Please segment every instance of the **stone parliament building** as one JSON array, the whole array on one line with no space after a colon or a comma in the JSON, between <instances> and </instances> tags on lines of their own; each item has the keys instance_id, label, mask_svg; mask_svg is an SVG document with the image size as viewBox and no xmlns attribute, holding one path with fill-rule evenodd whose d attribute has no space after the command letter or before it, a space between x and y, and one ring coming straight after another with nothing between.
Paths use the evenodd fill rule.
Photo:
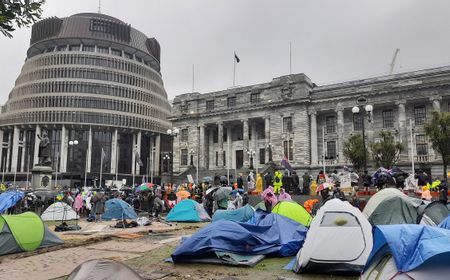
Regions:
<instances>
[{"instance_id":1,"label":"stone parliament building","mask_svg":"<svg viewBox=\"0 0 450 280\"><path fill-rule=\"evenodd\" d=\"M276 165L286 156L294 169L300 172L310 170L316 173L325 165L328 170L342 167L349 164L343 153L343 144L352 133L361 133L363 118L365 122L366 142L377 140L378 132L382 130L390 130L397 134L397 139L403 143L404 149L397 164L406 171L411 171L411 160L414 156L416 169L421 168L432 173L432 176L442 176L442 168L439 155L434 151L424 132L423 125L430 117L433 110L450 111L450 67L441 67L321 86L316 85L304 74L294 74L274 78L271 82L201 94L196 92L179 95L173 100L172 117L172 126L180 131L173 141L173 172L181 179L190 173L194 176L197 167L201 176L236 174L254 168L262 172L266 171L271 158ZM360 114L353 114L352 110L360 97L364 97L373 107L371 122ZM368 167L373 171L374 167L369 160ZM411 154L411 145L414 145L414 154Z\"/></svg>"}]
</instances>

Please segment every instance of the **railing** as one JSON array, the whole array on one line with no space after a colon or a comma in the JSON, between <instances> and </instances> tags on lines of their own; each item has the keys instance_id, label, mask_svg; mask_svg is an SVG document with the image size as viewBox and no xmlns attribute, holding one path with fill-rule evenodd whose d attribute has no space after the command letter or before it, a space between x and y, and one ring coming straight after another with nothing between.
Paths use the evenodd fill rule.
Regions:
<instances>
[{"instance_id":1,"label":"railing","mask_svg":"<svg viewBox=\"0 0 450 280\"><path fill-rule=\"evenodd\" d=\"M418 155L416 156L415 157L415 161L419 163L424 163L431 162L432 160L432 156L430 155Z\"/></svg>"},{"instance_id":2,"label":"railing","mask_svg":"<svg viewBox=\"0 0 450 280\"><path fill-rule=\"evenodd\" d=\"M336 159L326 159L325 161L325 165L330 166L330 165L334 165L338 164L338 160ZM318 165L323 165L323 161L321 160L319 160L318 163Z\"/></svg>"}]
</instances>

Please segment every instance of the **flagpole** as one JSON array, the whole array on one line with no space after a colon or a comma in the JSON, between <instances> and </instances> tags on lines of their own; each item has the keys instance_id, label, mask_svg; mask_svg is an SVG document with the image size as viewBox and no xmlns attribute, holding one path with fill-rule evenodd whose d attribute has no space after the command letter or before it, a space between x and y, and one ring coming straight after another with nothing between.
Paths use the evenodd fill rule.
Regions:
<instances>
[{"instance_id":1,"label":"flagpole","mask_svg":"<svg viewBox=\"0 0 450 280\"><path fill-rule=\"evenodd\" d=\"M154 165L153 160L154 162L154 157L153 152L154 154L154 148L152 144L151 153L150 155L151 161L150 174L151 178L150 182L153 183L153 179ZM153 140L152 143L153 145Z\"/></svg>"},{"instance_id":2,"label":"flagpole","mask_svg":"<svg viewBox=\"0 0 450 280\"><path fill-rule=\"evenodd\" d=\"M57 187L58 177L58 172L59 154L60 153L56 152L56 159L57 163L56 161L55 180L55 188ZM28 179L28 173L27 175L27 181Z\"/></svg>"},{"instance_id":3,"label":"flagpole","mask_svg":"<svg viewBox=\"0 0 450 280\"><path fill-rule=\"evenodd\" d=\"M235 82L236 66L236 57L235 59L236 54L234 51L233 62L233 87L235 86Z\"/></svg>"},{"instance_id":4,"label":"flagpole","mask_svg":"<svg viewBox=\"0 0 450 280\"><path fill-rule=\"evenodd\" d=\"M289 74L292 74L292 42L289 42Z\"/></svg>"},{"instance_id":5,"label":"flagpole","mask_svg":"<svg viewBox=\"0 0 450 280\"><path fill-rule=\"evenodd\" d=\"M326 170L325 153L325 127L322 127L322 149L323 165L323 170L325 176Z\"/></svg>"},{"instance_id":6,"label":"flagpole","mask_svg":"<svg viewBox=\"0 0 450 280\"><path fill-rule=\"evenodd\" d=\"M87 171L88 159L87 155L88 151L88 149L86 149L86 153L85 168L85 174L84 183L84 187L88 186L87 185Z\"/></svg>"},{"instance_id":7,"label":"flagpole","mask_svg":"<svg viewBox=\"0 0 450 280\"><path fill-rule=\"evenodd\" d=\"M101 149L101 155L100 170L100 182L99 184L101 188L102 185L102 175L103 159L104 155L103 146Z\"/></svg>"},{"instance_id":8,"label":"flagpole","mask_svg":"<svg viewBox=\"0 0 450 280\"><path fill-rule=\"evenodd\" d=\"M194 92L195 88L195 66L196 65L192 64L192 92Z\"/></svg>"},{"instance_id":9,"label":"flagpole","mask_svg":"<svg viewBox=\"0 0 450 280\"><path fill-rule=\"evenodd\" d=\"M119 153L119 146L117 142L116 145L116 156L115 161L116 159L115 165L116 169L115 167L115 180L117 184L118 178L118 165L119 157L118 159Z\"/></svg>"}]
</instances>

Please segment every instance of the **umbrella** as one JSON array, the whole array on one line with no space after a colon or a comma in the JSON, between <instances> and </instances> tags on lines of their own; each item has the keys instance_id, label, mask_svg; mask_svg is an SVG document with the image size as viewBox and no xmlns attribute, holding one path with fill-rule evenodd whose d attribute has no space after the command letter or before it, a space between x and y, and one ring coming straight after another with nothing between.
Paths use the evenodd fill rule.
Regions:
<instances>
[{"instance_id":1,"label":"umbrella","mask_svg":"<svg viewBox=\"0 0 450 280\"><path fill-rule=\"evenodd\" d=\"M228 199L228 197L232 191L232 188L230 187L221 187L215 192L214 197L216 201L218 201L226 199Z\"/></svg>"},{"instance_id":2,"label":"umbrella","mask_svg":"<svg viewBox=\"0 0 450 280\"><path fill-rule=\"evenodd\" d=\"M203 177L203 181L206 182L212 182L213 180L213 178L209 176L205 176L207 177Z\"/></svg>"},{"instance_id":3,"label":"umbrella","mask_svg":"<svg viewBox=\"0 0 450 280\"><path fill-rule=\"evenodd\" d=\"M147 191L150 190L150 187L144 184L136 188L135 192Z\"/></svg>"},{"instance_id":4,"label":"umbrella","mask_svg":"<svg viewBox=\"0 0 450 280\"><path fill-rule=\"evenodd\" d=\"M213 192L219 189L219 186L214 186L216 187L212 187L206 190L205 194L208 195L212 192Z\"/></svg>"},{"instance_id":5,"label":"umbrella","mask_svg":"<svg viewBox=\"0 0 450 280\"><path fill-rule=\"evenodd\" d=\"M153 183L144 183L142 184L138 187L147 186L149 188L151 188L155 186Z\"/></svg>"},{"instance_id":6,"label":"umbrella","mask_svg":"<svg viewBox=\"0 0 450 280\"><path fill-rule=\"evenodd\" d=\"M176 194L177 198L183 199L188 198L192 195L187 191L181 190L183 191L178 191Z\"/></svg>"},{"instance_id":7,"label":"umbrella","mask_svg":"<svg viewBox=\"0 0 450 280\"><path fill-rule=\"evenodd\" d=\"M231 195L236 195L236 193L240 192L238 193L243 194L245 192L244 189L235 189L231 191L230 194Z\"/></svg>"},{"instance_id":8,"label":"umbrella","mask_svg":"<svg viewBox=\"0 0 450 280\"><path fill-rule=\"evenodd\" d=\"M320 184L316 191L316 193L318 193L325 189L331 189L335 186L334 185L333 183L324 183Z\"/></svg>"}]
</instances>

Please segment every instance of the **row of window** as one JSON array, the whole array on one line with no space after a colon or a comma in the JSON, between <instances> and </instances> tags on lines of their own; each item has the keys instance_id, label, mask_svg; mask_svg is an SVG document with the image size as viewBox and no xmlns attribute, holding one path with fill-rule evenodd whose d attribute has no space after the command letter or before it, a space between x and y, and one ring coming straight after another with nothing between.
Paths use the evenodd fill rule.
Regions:
<instances>
[{"instance_id":1,"label":"row of window","mask_svg":"<svg viewBox=\"0 0 450 280\"><path fill-rule=\"evenodd\" d=\"M81 65L87 65L104 67L131 72L144 77L149 78L161 84L163 83L160 74L152 69L138 64L120 59L116 59L112 57L102 57L93 55L69 54L57 54L59 55L43 56L27 61L22 70L23 72L35 69L35 68L48 66L72 64Z\"/></svg>"},{"instance_id":2,"label":"row of window","mask_svg":"<svg viewBox=\"0 0 450 280\"><path fill-rule=\"evenodd\" d=\"M88 123L125 127L139 128L152 131L163 132L168 128L155 121L136 117L105 113L83 112L61 111L41 111L39 112L29 112L11 115L12 116L3 116L0 120L0 125L31 123L73 123L90 124Z\"/></svg>"},{"instance_id":3,"label":"row of window","mask_svg":"<svg viewBox=\"0 0 450 280\"><path fill-rule=\"evenodd\" d=\"M251 105L255 105L260 104L260 93L251 93L250 96L250 103ZM230 109L237 107L237 97L233 96L234 97L228 97L227 100L227 108ZM206 110L207 112L211 112L215 110L215 100L207 100L206 103ZM181 109L182 113L186 113L189 111L188 108L184 108L182 111ZM188 106L187 104L185 105L181 105L184 106Z\"/></svg>"},{"instance_id":4,"label":"row of window","mask_svg":"<svg viewBox=\"0 0 450 280\"><path fill-rule=\"evenodd\" d=\"M143 88L157 93L165 97L166 95L163 88L159 85L152 81L134 76L107 70L84 68L49 68L45 69L42 69L24 74L20 75L16 82L16 85L35 80L63 78L91 79L115 82Z\"/></svg>"},{"instance_id":5,"label":"row of window","mask_svg":"<svg viewBox=\"0 0 450 280\"><path fill-rule=\"evenodd\" d=\"M41 82L15 87L12 93L11 97L19 97L25 95L44 93L51 93L55 92L62 93L87 93L107 95L125 98L149 103L163 109L170 111L170 106L164 97L156 96L149 92L121 86L92 83L72 82L67 82L55 81L53 82Z\"/></svg>"},{"instance_id":6,"label":"row of window","mask_svg":"<svg viewBox=\"0 0 450 280\"><path fill-rule=\"evenodd\" d=\"M382 122L383 128L394 128L395 124L395 118L393 109L382 110ZM423 125L426 121L426 108L424 104L420 106L414 106L414 115L415 125ZM337 133L337 121L336 116L326 116L325 122L326 132L329 133ZM362 113L353 115L353 129L356 131L362 130L363 124L363 120Z\"/></svg>"},{"instance_id":7,"label":"row of window","mask_svg":"<svg viewBox=\"0 0 450 280\"><path fill-rule=\"evenodd\" d=\"M87 97L65 96L42 96L38 97L28 98L17 101L10 102L7 106L8 111L18 110L26 108L36 108L59 107L82 108L90 108L111 110L124 112L143 115L161 119L166 119L169 115L159 110L152 107L137 103L111 99Z\"/></svg>"}]
</instances>

